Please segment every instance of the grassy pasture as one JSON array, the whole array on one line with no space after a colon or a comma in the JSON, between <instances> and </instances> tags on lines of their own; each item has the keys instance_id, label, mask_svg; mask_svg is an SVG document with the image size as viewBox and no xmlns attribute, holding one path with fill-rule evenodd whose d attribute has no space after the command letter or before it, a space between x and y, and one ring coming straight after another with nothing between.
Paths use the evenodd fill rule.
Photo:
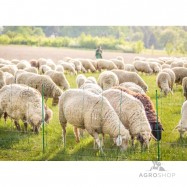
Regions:
<instances>
[{"instance_id":1,"label":"grassy pasture","mask_svg":"<svg viewBox=\"0 0 187 187\"><path fill-rule=\"evenodd\" d=\"M63 147L62 138L62 130L58 118L58 106L51 106L51 100L48 100L48 106L53 110L54 114L53 119L49 125L45 126L45 152L42 151L43 146L42 141L42 130L38 136L30 132L27 133L17 132L12 121L10 119L5 126L3 118L0 122L0 160L30 160L34 161L39 160L60 160L64 161L71 160L101 161L130 160L132 161L137 160L157 160L157 142L151 139L150 150L148 151L141 151L139 142L136 142L134 150L130 145L126 152L122 153L115 147L107 135L105 139L104 155L101 155L98 150L93 150L93 138L87 132L78 145L75 141L72 126L68 124L67 131L67 139L66 148ZM164 128L162 139L160 142L160 152L161 160L187 160L187 138L180 139L178 131L172 129L177 125L180 118L180 112L183 101L184 103L184 98L182 94L182 87L179 86L174 88L174 94L166 97L161 96L159 89L158 92L159 97L158 102L159 116ZM149 76L140 74L140 75L145 81L149 87L148 93L155 106L156 102L155 98L156 82L156 76L154 75ZM75 76L67 75L67 78L72 88L76 88ZM86 76L91 76L98 77L99 73L91 74L87 73Z\"/></svg>"}]
</instances>

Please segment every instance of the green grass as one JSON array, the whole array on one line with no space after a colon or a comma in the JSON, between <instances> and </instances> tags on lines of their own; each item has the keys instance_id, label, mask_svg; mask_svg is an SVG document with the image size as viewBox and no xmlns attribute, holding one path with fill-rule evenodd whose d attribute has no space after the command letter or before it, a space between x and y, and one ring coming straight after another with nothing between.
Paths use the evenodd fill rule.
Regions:
<instances>
[{"instance_id":1,"label":"green grass","mask_svg":"<svg viewBox=\"0 0 187 187\"><path fill-rule=\"evenodd\" d=\"M54 114L53 118L49 125L45 126L45 149L43 153L42 134L42 129L38 135L34 135L29 129L28 133L17 132L12 121L10 119L5 126L3 118L0 122L0 160L30 160L34 161L39 160L80 160L78 161L84 160L88 161L92 160L96 161L105 160L109 161L122 160L157 160L157 142L151 140L150 148L149 151L141 151L139 142L136 141L135 148L129 147L126 152L122 153L115 147L109 137L106 135L105 141L104 154L100 154L98 150L93 150L93 139L90 135L86 133L78 145L77 142L76 144L71 124L67 126L67 140L66 147L63 146L62 139L62 130L58 118L58 106L52 107L50 98L47 105L53 110ZM180 114L181 106L184 101L182 94L182 89L179 85L175 90L173 95L169 95L166 97L161 96L159 89L158 92L159 98L158 102L159 106L159 116L164 127L163 137L160 143L161 160L187 160L187 138L181 139L180 140L178 131L172 129L177 125L180 118ZM140 75L145 81L149 87L148 93L155 106L156 102L155 98L156 82L156 76L154 75L149 76L140 74ZM67 78L72 88L76 88L75 76L67 75ZM87 73L86 76L91 76L98 77L99 73L91 74Z\"/></svg>"}]
</instances>

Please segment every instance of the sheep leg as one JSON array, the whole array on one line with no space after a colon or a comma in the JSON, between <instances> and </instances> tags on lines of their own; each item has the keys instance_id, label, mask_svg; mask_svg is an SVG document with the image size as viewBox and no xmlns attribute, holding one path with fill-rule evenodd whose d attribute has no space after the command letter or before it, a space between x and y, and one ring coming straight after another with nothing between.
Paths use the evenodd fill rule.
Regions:
<instances>
[{"instance_id":1,"label":"sheep leg","mask_svg":"<svg viewBox=\"0 0 187 187\"><path fill-rule=\"evenodd\" d=\"M65 148L66 142L66 124L65 124L63 125L62 126L62 140Z\"/></svg>"},{"instance_id":2,"label":"sheep leg","mask_svg":"<svg viewBox=\"0 0 187 187\"><path fill-rule=\"evenodd\" d=\"M27 122L24 122L24 131L27 132L27 126L28 126Z\"/></svg>"},{"instance_id":3,"label":"sheep leg","mask_svg":"<svg viewBox=\"0 0 187 187\"><path fill-rule=\"evenodd\" d=\"M7 121L8 116L6 112L4 114L5 126Z\"/></svg>"},{"instance_id":4,"label":"sheep leg","mask_svg":"<svg viewBox=\"0 0 187 187\"><path fill-rule=\"evenodd\" d=\"M94 138L97 145L101 152L102 154L103 152L102 145L100 140L99 137L98 133L94 132L93 135Z\"/></svg>"},{"instance_id":5,"label":"sheep leg","mask_svg":"<svg viewBox=\"0 0 187 187\"><path fill-rule=\"evenodd\" d=\"M19 132L21 129L19 123L16 121L14 121L16 127Z\"/></svg>"},{"instance_id":6,"label":"sheep leg","mask_svg":"<svg viewBox=\"0 0 187 187\"><path fill-rule=\"evenodd\" d=\"M80 142L79 129L76 127L74 127L74 133L77 144L78 143Z\"/></svg>"}]
</instances>

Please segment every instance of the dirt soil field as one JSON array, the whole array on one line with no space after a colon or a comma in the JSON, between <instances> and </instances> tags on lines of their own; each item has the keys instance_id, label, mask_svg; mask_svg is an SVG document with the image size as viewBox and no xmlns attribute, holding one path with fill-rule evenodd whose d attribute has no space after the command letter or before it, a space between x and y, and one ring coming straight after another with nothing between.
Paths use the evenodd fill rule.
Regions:
<instances>
[{"instance_id":1,"label":"dirt soil field","mask_svg":"<svg viewBox=\"0 0 187 187\"><path fill-rule=\"evenodd\" d=\"M68 56L68 57L77 58L89 58L94 59L95 57L95 50L72 49L64 48L43 47L21 46L12 45L6 46L0 45L0 58L3 58L8 60L15 59L19 59L19 60L23 59L28 60L33 59L37 59L41 57L46 58L50 58L55 62ZM159 57L158 55L150 56L152 55L147 55L128 53L117 52L111 51L107 51L103 50L103 58L107 59L114 58L118 56L123 56L125 60L125 63L132 63L133 60L135 56L155 57Z\"/></svg>"}]
</instances>

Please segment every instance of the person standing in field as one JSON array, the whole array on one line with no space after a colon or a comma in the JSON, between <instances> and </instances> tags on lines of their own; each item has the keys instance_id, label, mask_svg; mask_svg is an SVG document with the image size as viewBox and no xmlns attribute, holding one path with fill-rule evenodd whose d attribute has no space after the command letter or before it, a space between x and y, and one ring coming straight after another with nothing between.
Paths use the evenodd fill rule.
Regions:
<instances>
[{"instance_id":1,"label":"person standing in field","mask_svg":"<svg viewBox=\"0 0 187 187\"><path fill-rule=\"evenodd\" d=\"M97 60L98 59L102 58L102 49L100 45L96 50L95 56Z\"/></svg>"}]
</instances>

